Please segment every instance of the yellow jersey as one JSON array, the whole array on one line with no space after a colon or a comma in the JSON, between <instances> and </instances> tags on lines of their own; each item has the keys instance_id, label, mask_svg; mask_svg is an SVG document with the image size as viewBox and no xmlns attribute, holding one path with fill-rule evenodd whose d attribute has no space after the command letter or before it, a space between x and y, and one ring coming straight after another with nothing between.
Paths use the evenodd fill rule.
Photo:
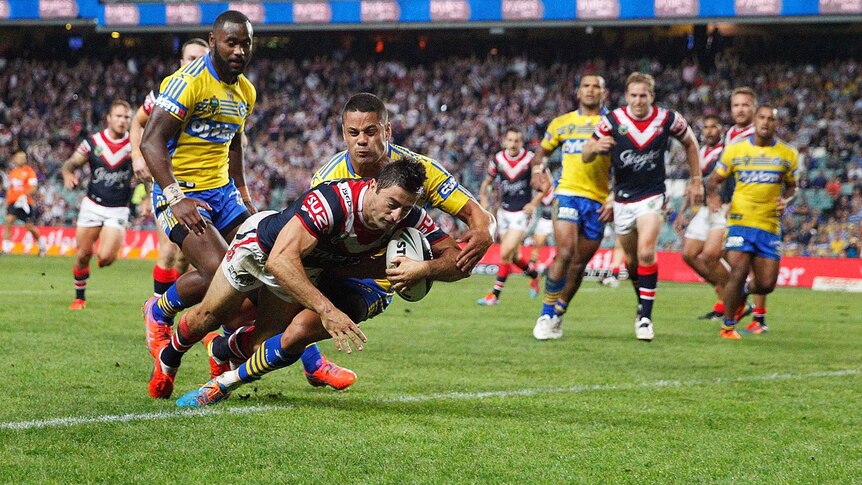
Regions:
<instances>
[{"instance_id":1,"label":"yellow jersey","mask_svg":"<svg viewBox=\"0 0 862 485\"><path fill-rule=\"evenodd\" d=\"M780 225L777 207L778 200L786 183L790 182L795 183L798 164L798 153L796 149L780 140L776 139L773 145L764 147L754 145L752 136L726 147L714 171L723 177L735 179L735 185L727 226L742 226L756 228L780 235Z\"/></svg>"},{"instance_id":2,"label":"yellow jersey","mask_svg":"<svg viewBox=\"0 0 862 485\"><path fill-rule=\"evenodd\" d=\"M601 114L585 116L580 114L578 110L562 115L552 120L547 129L541 144L546 153L550 154L553 150L562 144L562 173L556 190L556 194L583 197L602 203L606 202L609 192L609 177L611 162L609 155L599 154L592 163L585 163L582 159L583 146L591 139L596 127L605 111L603 107Z\"/></svg>"},{"instance_id":3,"label":"yellow jersey","mask_svg":"<svg viewBox=\"0 0 862 485\"><path fill-rule=\"evenodd\" d=\"M168 144L175 176L185 191L199 191L222 187L228 184L228 150L232 139L244 130L245 123L254 106L256 99L256 90L248 79L241 74L233 85L221 81L213 65L209 54L188 64L163 80L155 104L182 122L181 130Z\"/></svg>"},{"instance_id":4,"label":"yellow jersey","mask_svg":"<svg viewBox=\"0 0 862 485\"><path fill-rule=\"evenodd\" d=\"M389 143L387 151L388 160L396 161L408 156L412 157L423 164L426 170L425 189L423 195L416 204L422 207L434 207L454 216L474 197L455 180L453 176L436 161L426 156L418 154L406 148ZM348 178L361 178L355 171L347 151L342 151L333 157L312 176L311 186L313 187L325 181Z\"/></svg>"}]
</instances>

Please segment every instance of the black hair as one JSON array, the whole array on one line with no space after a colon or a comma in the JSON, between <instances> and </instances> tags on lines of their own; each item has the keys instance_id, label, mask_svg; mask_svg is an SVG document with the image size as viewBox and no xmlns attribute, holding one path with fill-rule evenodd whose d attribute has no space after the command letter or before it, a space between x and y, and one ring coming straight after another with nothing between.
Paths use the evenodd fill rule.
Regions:
<instances>
[{"instance_id":1,"label":"black hair","mask_svg":"<svg viewBox=\"0 0 862 485\"><path fill-rule=\"evenodd\" d=\"M212 30L214 32L221 30L225 23L232 23L243 24L250 21L246 15L241 12L234 10L229 10L222 13L215 19Z\"/></svg>"},{"instance_id":2,"label":"black hair","mask_svg":"<svg viewBox=\"0 0 862 485\"><path fill-rule=\"evenodd\" d=\"M380 121L384 124L388 122L388 112L386 106L380 98L371 93L363 92L351 96L346 103L342 111L342 123L344 118L344 114L348 112L354 112L369 113L373 112L377 114Z\"/></svg>"},{"instance_id":3,"label":"black hair","mask_svg":"<svg viewBox=\"0 0 862 485\"><path fill-rule=\"evenodd\" d=\"M423 164L412 157L404 157L402 159L386 163L384 167L376 178L378 191L387 188L394 186L398 186L410 193L417 193L421 196L423 191L426 174L425 168Z\"/></svg>"}]
</instances>

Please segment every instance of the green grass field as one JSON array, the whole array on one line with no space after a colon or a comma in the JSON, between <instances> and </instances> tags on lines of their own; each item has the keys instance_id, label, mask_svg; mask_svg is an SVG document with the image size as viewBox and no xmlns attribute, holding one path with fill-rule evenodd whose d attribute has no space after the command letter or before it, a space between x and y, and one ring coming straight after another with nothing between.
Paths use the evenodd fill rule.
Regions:
<instances>
[{"instance_id":1,"label":"green grass field","mask_svg":"<svg viewBox=\"0 0 862 485\"><path fill-rule=\"evenodd\" d=\"M364 351L349 356L337 353L329 341L321 345L332 360L356 370L360 379L346 392L307 386L299 363L239 390L229 401L200 412L179 412L172 401L156 401L148 397L146 385L152 363L145 349L140 304L151 290L151 262L122 261L107 269L92 270L86 311L72 313L66 309L73 296L70 258L0 257L0 347L4 361L0 382L0 483L519 483L862 483L862 299L852 295L780 288L769 300L770 333L735 342L718 339L718 323L695 320L712 302L712 291L703 285L661 284L655 313L656 339L651 344L635 341L633 329L634 294L627 284L612 290L587 281L566 318L563 340L537 343L530 335L540 304L528 298L526 280L514 276L497 308L478 307L474 302L491 285L492 277L476 276L456 284L437 284L427 299L413 305L397 300L385 314L363 325L369 340ZM205 353L200 346L189 354L177 379L176 397L207 380Z\"/></svg>"}]
</instances>

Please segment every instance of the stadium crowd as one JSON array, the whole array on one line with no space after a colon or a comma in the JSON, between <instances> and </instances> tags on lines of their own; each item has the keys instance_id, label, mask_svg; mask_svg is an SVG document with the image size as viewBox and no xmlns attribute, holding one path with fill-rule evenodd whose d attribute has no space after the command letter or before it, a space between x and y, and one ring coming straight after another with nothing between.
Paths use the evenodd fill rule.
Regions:
<instances>
[{"instance_id":1,"label":"stadium crowd","mask_svg":"<svg viewBox=\"0 0 862 485\"><path fill-rule=\"evenodd\" d=\"M692 59L673 66L648 58L607 62L598 58L579 64L556 63L545 66L521 57L458 57L418 66L392 61L360 63L337 52L331 56L300 60L257 58L251 63L249 77L258 90L258 102L247 129L250 141L246 154L247 181L258 207L281 208L309 186L311 174L332 155L343 149L338 114L350 93L373 91L389 103L395 142L435 158L473 191L479 187L489 158L497 149L507 126L522 127L529 147L536 148L552 117L574 109L577 77L582 73L598 73L608 78L609 106L622 105L624 76L636 70L653 74L657 83L657 104L680 111L697 130L704 115L713 113L730 123L729 98L733 86L750 85L761 98L778 106L781 126L778 136L800 149L800 196L783 219L786 254L831 257L859 257L862 215L862 65L853 60L835 61L820 66L779 63L744 64L730 52L717 55L714 65L700 66ZM0 59L0 167L5 167L14 149L23 147L40 178L40 225L72 224L78 195L63 190L60 167L84 135L104 127L104 115L113 98L122 98L139 105L146 94L177 67L171 61L155 58L107 62L85 57L72 62L19 59ZM686 164L673 160L667 172L671 178L688 178ZM678 238L664 238L664 249L678 249ZM152 227L152 219L136 218L133 227ZM451 231L454 221L443 220L443 227Z\"/></svg>"}]
</instances>

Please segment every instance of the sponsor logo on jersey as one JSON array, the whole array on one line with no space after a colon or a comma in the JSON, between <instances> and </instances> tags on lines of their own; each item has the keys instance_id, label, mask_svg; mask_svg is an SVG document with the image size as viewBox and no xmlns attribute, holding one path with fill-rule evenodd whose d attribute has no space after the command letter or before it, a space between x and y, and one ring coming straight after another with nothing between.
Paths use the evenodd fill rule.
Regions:
<instances>
[{"instance_id":1,"label":"sponsor logo on jersey","mask_svg":"<svg viewBox=\"0 0 862 485\"><path fill-rule=\"evenodd\" d=\"M621 168L632 168L634 172L645 170L649 171L655 169L657 164L656 161L662 157L663 153L661 150L653 150L645 152L640 152L637 150L630 149L622 152L619 157L621 164Z\"/></svg>"},{"instance_id":2,"label":"sponsor logo on jersey","mask_svg":"<svg viewBox=\"0 0 862 485\"><path fill-rule=\"evenodd\" d=\"M628 133L629 129L627 125L619 125L618 130L619 134L621 135L625 135Z\"/></svg>"},{"instance_id":3,"label":"sponsor logo on jersey","mask_svg":"<svg viewBox=\"0 0 862 485\"><path fill-rule=\"evenodd\" d=\"M175 101L162 95L156 100L155 105L176 116L180 118L185 118L187 113L187 109Z\"/></svg>"},{"instance_id":4,"label":"sponsor logo on jersey","mask_svg":"<svg viewBox=\"0 0 862 485\"><path fill-rule=\"evenodd\" d=\"M744 170L739 172L738 173L738 180L741 183L756 184L778 184L781 180L781 173L772 171Z\"/></svg>"},{"instance_id":5,"label":"sponsor logo on jersey","mask_svg":"<svg viewBox=\"0 0 862 485\"><path fill-rule=\"evenodd\" d=\"M572 140L566 140L563 144L562 150L564 154L582 154L583 148L587 141L586 139L574 139Z\"/></svg>"},{"instance_id":6,"label":"sponsor logo on jersey","mask_svg":"<svg viewBox=\"0 0 862 485\"><path fill-rule=\"evenodd\" d=\"M199 118L194 118L186 124L185 132L189 135L215 143L227 143L231 141L238 130L240 125L237 124Z\"/></svg>"},{"instance_id":7,"label":"sponsor logo on jersey","mask_svg":"<svg viewBox=\"0 0 862 485\"><path fill-rule=\"evenodd\" d=\"M305 199L301 208L302 210L308 214L310 220L320 232L326 232L326 228L330 225L330 217L324 201L323 202L316 191L308 194Z\"/></svg>"},{"instance_id":8,"label":"sponsor logo on jersey","mask_svg":"<svg viewBox=\"0 0 862 485\"><path fill-rule=\"evenodd\" d=\"M445 182L441 184L438 189L438 193L442 199L445 199L454 192L458 185L457 181L450 175Z\"/></svg>"}]
</instances>

